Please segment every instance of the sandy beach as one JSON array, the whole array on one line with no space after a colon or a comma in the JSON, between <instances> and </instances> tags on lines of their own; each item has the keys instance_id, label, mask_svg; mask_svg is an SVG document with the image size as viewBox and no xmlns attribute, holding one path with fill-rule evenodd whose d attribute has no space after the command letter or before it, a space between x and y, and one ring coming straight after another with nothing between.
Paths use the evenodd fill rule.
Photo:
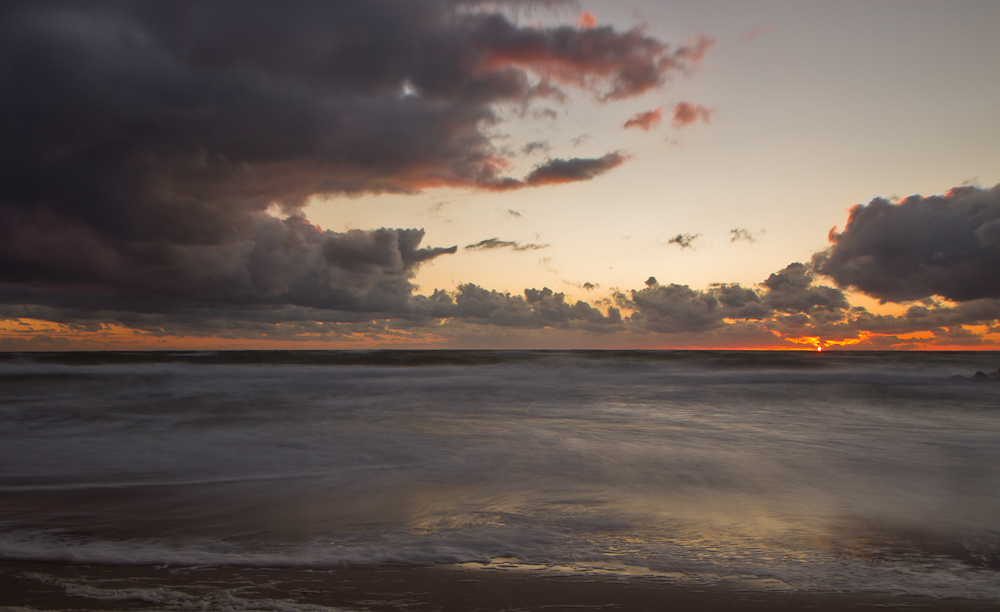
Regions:
<instances>
[{"instance_id":1,"label":"sandy beach","mask_svg":"<svg viewBox=\"0 0 1000 612\"><path fill-rule=\"evenodd\" d=\"M9 610L180 610L188 609L307 610L439 611L443 612L562 611L587 609L632 612L682 610L747 612L756 611L859 611L891 609L900 612L926 612L932 610L963 612L997 610L997 601L922 598L884 594L848 594L772 591L733 584L719 585L685 585L651 577L559 575L545 569L504 568L474 569L453 566L334 569L177 568L141 566L110 566L20 562L0 563L0 605Z\"/></svg>"}]
</instances>

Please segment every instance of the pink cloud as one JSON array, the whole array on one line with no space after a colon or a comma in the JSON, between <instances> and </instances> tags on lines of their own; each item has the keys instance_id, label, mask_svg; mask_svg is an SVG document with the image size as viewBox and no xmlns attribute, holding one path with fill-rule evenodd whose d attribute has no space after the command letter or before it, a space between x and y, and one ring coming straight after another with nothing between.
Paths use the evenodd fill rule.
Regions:
<instances>
[{"instance_id":1,"label":"pink cloud","mask_svg":"<svg viewBox=\"0 0 1000 612\"><path fill-rule=\"evenodd\" d=\"M676 128L682 128L692 124L699 120L708 123L714 110L703 106L699 104L694 104L687 102L680 102L674 107L672 124Z\"/></svg>"},{"instance_id":2,"label":"pink cloud","mask_svg":"<svg viewBox=\"0 0 1000 612\"><path fill-rule=\"evenodd\" d=\"M747 42L751 42L760 36L770 31L772 27L771 25L760 25L752 27L744 33L743 37Z\"/></svg>"},{"instance_id":3,"label":"pink cloud","mask_svg":"<svg viewBox=\"0 0 1000 612\"><path fill-rule=\"evenodd\" d=\"M662 116L662 108L658 108L650 111L641 112L634 115L626 121L623 127L626 129L633 128L638 128L647 131L661 122Z\"/></svg>"},{"instance_id":4,"label":"pink cloud","mask_svg":"<svg viewBox=\"0 0 1000 612\"><path fill-rule=\"evenodd\" d=\"M578 27L587 29L595 27L597 25L597 21L594 15L589 11L583 11L579 17L577 24Z\"/></svg>"}]
</instances>

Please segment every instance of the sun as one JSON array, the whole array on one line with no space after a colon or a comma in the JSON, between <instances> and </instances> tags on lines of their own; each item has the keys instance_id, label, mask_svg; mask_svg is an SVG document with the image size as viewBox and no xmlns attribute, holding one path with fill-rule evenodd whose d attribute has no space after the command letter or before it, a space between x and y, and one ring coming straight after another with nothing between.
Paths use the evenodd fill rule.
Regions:
<instances>
[{"instance_id":1,"label":"sun","mask_svg":"<svg viewBox=\"0 0 1000 612\"><path fill-rule=\"evenodd\" d=\"M821 352L823 351L823 347L821 345L817 345L817 349L816 347L817 352Z\"/></svg>"}]
</instances>

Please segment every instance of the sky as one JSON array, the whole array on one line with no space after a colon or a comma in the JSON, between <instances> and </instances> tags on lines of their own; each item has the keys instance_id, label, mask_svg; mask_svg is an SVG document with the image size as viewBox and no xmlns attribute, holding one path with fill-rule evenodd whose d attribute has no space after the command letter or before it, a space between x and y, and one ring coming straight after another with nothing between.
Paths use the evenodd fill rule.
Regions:
<instances>
[{"instance_id":1,"label":"sky","mask_svg":"<svg viewBox=\"0 0 1000 612\"><path fill-rule=\"evenodd\" d=\"M347 0L339 2L4 2L0 16L0 350L495 348L997 350L1000 335L1000 87L998 78L1000 2L985 1L600 1Z\"/></svg>"}]
</instances>

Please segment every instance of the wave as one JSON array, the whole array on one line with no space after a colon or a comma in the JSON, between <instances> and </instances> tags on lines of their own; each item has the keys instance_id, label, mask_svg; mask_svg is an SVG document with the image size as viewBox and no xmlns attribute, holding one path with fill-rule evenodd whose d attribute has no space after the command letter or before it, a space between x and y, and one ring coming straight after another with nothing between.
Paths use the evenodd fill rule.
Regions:
<instances>
[{"instance_id":1,"label":"wave","mask_svg":"<svg viewBox=\"0 0 1000 612\"><path fill-rule=\"evenodd\" d=\"M347 534L342 541L322 540L262 550L249 549L223 542L187 542L183 547L167 541L71 541L46 534L13 532L0 535L0 560L23 562L69 563L82 565L193 568L241 568L315 570L362 568L448 566L458 565L483 569L529 567L580 576L637 575L668 578L673 583L711 585L779 582L784 588L802 591L856 593L875 592L938 598L1000 599L1000 584L995 571L976 567L946 556L915 558L912 553L879 551L876 558L854 556L843 551L833 555L813 550L784 551L762 548L756 551L745 546L735 549L720 542L689 542L683 550L671 551L661 547L643 550L640 542L627 545L598 539L576 541L537 528L496 532L481 531L454 533L431 541L388 535L374 541L355 541Z\"/></svg>"}]
</instances>

